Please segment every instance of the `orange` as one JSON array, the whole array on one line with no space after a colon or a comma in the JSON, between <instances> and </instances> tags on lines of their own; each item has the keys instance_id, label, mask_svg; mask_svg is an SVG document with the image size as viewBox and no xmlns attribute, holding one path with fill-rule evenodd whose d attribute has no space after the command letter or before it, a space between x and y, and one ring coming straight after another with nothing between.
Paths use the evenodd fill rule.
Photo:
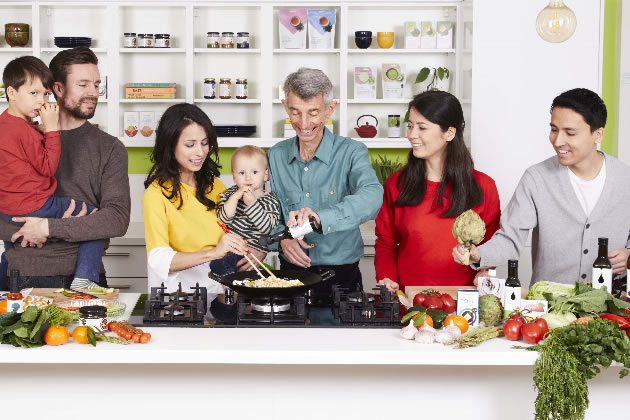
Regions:
<instances>
[{"instance_id":1,"label":"orange","mask_svg":"<svg viewBox=\"0 0 630 420\"><path fill-rule=\"evenodd\" d=\"M454 325L459 328L462 334L466 332L468 330L469 326L468 322L463 316L459 315L451 315L447 316L443 324L445 327L449 325Z\"/></svg>"},{"instance_id":2,"label":"orange","mask_svg":"<svg viewBox=\"0 0 630 420\"><path fill-rule=\"evenodd\" d=\"M1 301L0 302L0 314L7 312L7 303L6 299Z\"/></svg>"},{"instance_id":3,"label":"orange","mask_svg":"<svg viewBox=\"0 0 630 420\"><path fill-rule=\"evenodd\" d=\"M425 326L428 326L433 327L433 321L430 315L426 314L424 323L422 325L415 327L419 329ZM412 317L412 320L416 320L414 319L420 315L421 314L417 314Z\"/></svg>"},{"instance_id":4,"label":"orange","mask_svg":"<svg viewBox=\"0 0 630 420\"><path fill-rule=\"evenodd\" d=\"M88 326L79 326L74 329L72 333L72 337L74 341L80 344L88 344L87 331Z\"/></svg>"},{"instance_id":5,"label":"orange","mask_svg":"<svg viewBox=\"0 0 630 420\"><path fill-rule=\"evenodd\" d=\"M69 338L69 334L67 330L64 326L50 326L46 331L44 336L44 340L47 345L53 345L53 346L66 344Z\"/></svg>"}]
</instances>

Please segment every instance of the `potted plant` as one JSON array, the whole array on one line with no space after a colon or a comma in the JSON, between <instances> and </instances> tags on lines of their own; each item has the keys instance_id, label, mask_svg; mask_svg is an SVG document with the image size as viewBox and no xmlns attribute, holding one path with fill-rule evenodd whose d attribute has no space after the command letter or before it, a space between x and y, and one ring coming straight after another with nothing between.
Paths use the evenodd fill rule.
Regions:
<instances>
[{"instance_id":1,"label":"potted plant","mask_svg":"<svg viewBox=\"0 0 630 420\"><path fill-rule=\"evenodd\" d=\"M380 183L383 185L389 176L390 176L402 168L403 164L399 162L399 158L397 157L395 162L391 160L386 157L379 154L376 160L371 161L371 164L376 173L376 175Z\"/></svg>"},{"instance_id":2,"label":"potted plant","mask_svg":"<svg viewBox=\"0 0 630 420\"><path fill-rule=\"evenodd\" d=\"M421 93L423 91L437 90L448 91L450 86L450 72L448 68L444 67L432 68L434 67L423 67L419 72L414 83L419 85Z\"/></svg>"}]
</instances>

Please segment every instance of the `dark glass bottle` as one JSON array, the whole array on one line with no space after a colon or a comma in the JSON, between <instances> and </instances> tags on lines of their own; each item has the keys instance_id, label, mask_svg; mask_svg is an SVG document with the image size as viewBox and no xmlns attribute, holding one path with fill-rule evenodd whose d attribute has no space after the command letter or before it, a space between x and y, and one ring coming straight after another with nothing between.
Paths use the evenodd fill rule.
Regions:
<instances>
[{"instance_id":1,"label":"dark glass bottle","mask_svg":"<svg viewBox=\"0 0 630 420\"><path fill-rule=\"evenodd\" d=\"M598 242L599 248L597 257L593 264L592 279L592 287L598 289L605 286L608 292L612 292L612 266L608 257L608 238L598 238Z\"/></svg>"},{"instance_id":2,"label":"dark glass bottle","mask_svg":"<svg viewBox=\"0 0 630 420\"><path fill-rule=\"evenodd\" d=\"M293 239L301 237L312 232L322 233L322 227L318 224L314 218L309 218L309 223L305 223L301 226L296 225L291 227L285 226L284 230L273 235L264 235L259 238L259 243L264 246L286 239Z\"/></svg>"},{"instance_id":3,"label":"dark glass bottle","mask_svg":"<svg viewBox=\"0 0 630 420\"><path fill-rule=\"evenodd\" d=\"M508 260L508 276L505 283L504 302L504 307L506 311L511 311L520 308L521 294L521 284L518 278L518 260Z\"/></svg>"},{"instance_id":4,"label":"dark glass bottle","mask_svg":"<svg viewBox=\"0 0 630 420\"><path fill-rule=\"evenodd\" d=\"M9 286L10 292L7 296L7 312L23 312L23 296L19 290L19 270L10 270Z\"/></svg>"}]
</instances>

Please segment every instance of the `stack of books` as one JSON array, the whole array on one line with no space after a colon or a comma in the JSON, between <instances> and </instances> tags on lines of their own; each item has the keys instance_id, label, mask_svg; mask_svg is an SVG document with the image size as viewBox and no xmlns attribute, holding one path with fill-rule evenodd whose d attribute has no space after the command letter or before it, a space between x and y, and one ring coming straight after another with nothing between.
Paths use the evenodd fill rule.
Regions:
<instances>
[{"instance_id":1,"label":"stack of books","mask_svg":"<svg viewBox=\"0 0 630 420\"><path fill-rule=\"evenodd\" d=\"M126 83L125 88L125 99L174 99L175 95L176 83Z\"/></svg>"}]
</instances>

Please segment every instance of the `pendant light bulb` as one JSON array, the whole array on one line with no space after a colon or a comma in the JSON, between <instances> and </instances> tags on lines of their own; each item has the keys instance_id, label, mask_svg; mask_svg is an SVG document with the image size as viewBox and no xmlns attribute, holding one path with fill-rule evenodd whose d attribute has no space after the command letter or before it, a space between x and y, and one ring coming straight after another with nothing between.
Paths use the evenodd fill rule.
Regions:
<instances>
[{"instance_id":1,"label":"pendant light bulb","mask_svg":"<svg viewBox=\"0 0 630 420\"><path fill-rule=\"evenodd\" d=\"M575 31L577 23L575 14L571 9L566 6L562 0L551 0L547 6L538 15L536 21L536 28L537 32L542 39L549 42L556 43L563 42L572 36Z\"/></svg>"}]
</instances>

